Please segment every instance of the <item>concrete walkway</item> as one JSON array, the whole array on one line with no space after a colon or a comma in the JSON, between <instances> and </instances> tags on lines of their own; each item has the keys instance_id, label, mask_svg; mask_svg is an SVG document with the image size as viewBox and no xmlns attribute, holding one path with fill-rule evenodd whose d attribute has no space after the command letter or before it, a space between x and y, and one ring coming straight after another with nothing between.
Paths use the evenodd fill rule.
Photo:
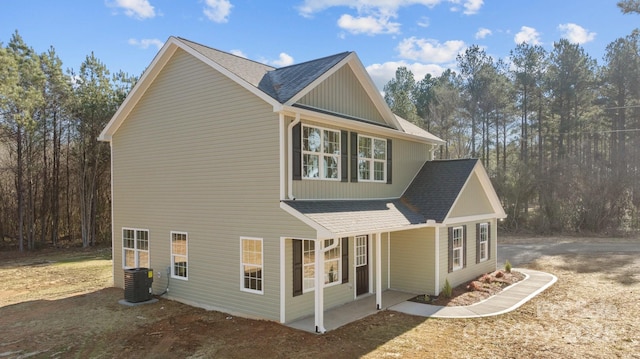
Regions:
<instances>
[{"instance_id":1,"label":"concrete walkway","mask_svg":"<svg viewBox=\"0 0 640 359\"><path fill-rule=\"evenodd\" d=\"M557 278L553 275L543 272L527 269L514 269L525 274L525 279L506 288L499 293L481 302L469 306L451 307L437 306L407 301L417 295L415 294L390 290L384 291L382 299L383 309L386 309L418 316L441 318L472 318L499 315L516 309L556 282ZM363 297L353 302L325 311L324 316L324 324L327 331L333 330L347 324L378 312L375 303L375 295L371 294ZM311 316L286 324L290 327L309 332L315 332L314 316Z\"/></svg>"},{"instance_id":2,"label":"concrete walkway","mask_svg":"<svg viewBox=\"0 0 640 359\"><path fill-rule=\"evenodd\" d=\"M406 301L390 307L387 309L418 316L440 318L476 318L481 317L494 316L513 311L549 287L557 281L557 277L548 273L527 269L520 268L516 270L526 275L525 279L506 288L499 293L483 301L467 306L456 306L452 307L431 305Z\"/></svg>"}]
</instances>

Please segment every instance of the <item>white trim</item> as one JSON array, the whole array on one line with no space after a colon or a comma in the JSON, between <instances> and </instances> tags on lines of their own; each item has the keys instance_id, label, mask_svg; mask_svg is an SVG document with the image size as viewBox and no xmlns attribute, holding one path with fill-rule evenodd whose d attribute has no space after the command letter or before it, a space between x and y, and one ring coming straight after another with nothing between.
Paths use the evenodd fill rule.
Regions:
<instances>
[{"instance_id":1,"label":"white trim","mask_svg":"<svg viewBox=\"0 0 640 359\"><path fill-rule=\"evenodd\" d=\"M439 248L440 242L440 227L435 227L435 280L434 285L435 283L435 288L434 292L436 296L440 293L439 277L440 267L439 269L440 252Z\"/></svg>"},{"instance_id":2,"label":"white trim","mask_svg":"<svg viewBox=\"0 0 640 359\"><path fill-rule=\"evenodd\" d=\"M280 323L286 323L286 290L285 286L286 276L286 264L285 266L286 257L285 253L286 247L286 243L287 237L280 237L280 279L279 283L280 289Z\"/></svg>"},{"instance_id":3,"label":"white trim","mask_svg":"<svg viewBox=\"0 0 640 359\"><path fill-rule=\"evenodd\" d=\"M369 123L352 120L329 114L314 111L298 107L284 106L282 110L287 116L294 116L298 114L303 116L310 121L328 125L336 126L343 129L366 132L380 136L408 140L414 142L429 144L441 145L445 143L444 141L439 141L421 136L416 135L403 132L399 130Z\"/></svg>"},{"instance_id":4,"label":"white trim","mask_svg":"<svg viewBox=\"0 0 640 359\"><path fill-rule=\"evenodd\" d=\"M342 152L337 157L337 176L334 178L326 177L326 173L324 173L325 166L324 165L327 157L336 157L335 154L324 152L324 141L325 131L337 134L339 151L342 149L341 136L341 130L326 128L318 126L306 124L302 124L301 133L301 150L300 148L301 156L301 178L304 180L314 180L341 181L341 162ZM309 151L304 149L304 138L305 140L304 132L305 128L312 128L320 131L320 152ZM304 165L305 163L304 158L305 154L314 155L318 157L318 177L304 177Z\"/></svg>"},{"instance_id":5,"label":"white trim","mask_svg":"<svg viewBox=\"0 0 640 359\"><path fill-rule=\"evenodd\" d=\"M376 247L376 252L375 256L376 266L376 307L379 311L383 308L382 303L382 260L381 237L381 233L375 233Z\"/></svg>"},{"instance_id":6,"label":"white trim","mask_svg":"<svg viewBox=\"0 0 640 359\"><path fill-rule=\"evenodd\" d=\"M170 260L171 266L170 275L172 279L188 280L189 266L188 248L189 244L189 239L188 232L184 231L170 231ZM173 234L184 234L186 237L186 241L185 254L187 266L187 275L183 277L184 276L179 276L174 274L175 264L174 260L173 245ZM181 253L177 255L182 256Z\"/></svg>"},{"instance_id":7,"label":"white trim","mask_svg":"<svg viewBox=\"0 0 640 359\"><path fill-rule=\"evenodd\" d=\"M264 259L264 243L263 238L243 236L240 236L240 291L245 292L256 294L264 295L265 282ZM255 241L260 241L260 263L261 279L260 277L261 285L261 290L256 290L244 287L244 283L245 279L244 274L244 253L243 242L244 240Z\"/></svg>"},{"instance_id":8,"label":"white trim","mask_svg":"<svg viewBox=\"0 0 640 359\"><path fill-rule=\"evenodd\" d=\"M497 217L493 213L491 214L475 215L471 216L459 217L447 218L441 223L444 225L451 225L455 224L464 223L484 221L489 221Z\"/></svg>"},{"instance_id":9,"label":"white trim","mask_svg":"<svg viewBox=\"0 0 640 359\"><path fill-rule=\"evenodd\" d=\"M114 169L113 144L109 141L110 153L110 176L111 206L111 224L112 244L111 257L113 261L115 258L115 250L116 246L115 239L116 238L115 233L114 201L114 174L113 167ZM112 264L112 281L115 277L115 272L116 266ZM122 263L125 258L121 258ZM120 245L122 248L122 241Z\"/></svg>"},{"instance_id":10,"label":"white trim","mask_svg":"<svg viewBox=\"0 0 640 359\"><path fill-rule=\"evenodd\" d=\"M122 251L122 256L121 267L124 269L129 269L136 268L140 267L139 258L139 252L142 251L147 252L148 262L149 262L147 267L151 269L151 257L150 253L151 241L150 230L148 229L127 227L122 227L120 233L120 237L121 241L120 243ZM134 233L134 249L134 267L125 267L125 249L123 241L123 230L132 230ZM137 231L147 231L147 250L141 250L137 248L138 246Z\"/></svg>"},{"instance_id":11,"label":"white trim","mask_svg":"<svg viewBox=\"0 0 640 359\"><path fill-rule=\"evenodd\" d=\"M285 190L286 173L285 168L286 166L285 159L287 156L285 140L285 123L286 119L283 113L279 113L279 147L280 151L279 166L279 197L281 201L285 199Z\"/></svg>"},{"instance_id":12,"label":"white trim","mask_svg":"<svg viewBox=\"0 0 640 359\"><path fill-rule=\"evenodd\" d=\"M357 168L358 182L386 183L387 179L387 140L385 139L367 135L363 135L358 133L357 137L357 141L356 148L358 153L357 156L357 162L356 166ZM363 137L371 140L371 146L369 155L372 157L360 157L360 141ZM375 158L375 140L384 142L385 149L383 161ZM369 162L369 179L364 179L360 177L359 162L362 160ZM376 162L379 163L383 163L383 171L384 175L382 180L375 180L375 166Z\"/></svg>"},{"instance_id":13,"label":"white trim","mask_svg":"<svg viewBox=\"0 0 640 359\"><path fill-rule=\"evenodd\" d=\"M390 232L387 232L387 289L391 288L391 279L390 281L391 276L390 267L391 269L390 256L391 247L390 236Z\"/></svg>"}]
</instances>

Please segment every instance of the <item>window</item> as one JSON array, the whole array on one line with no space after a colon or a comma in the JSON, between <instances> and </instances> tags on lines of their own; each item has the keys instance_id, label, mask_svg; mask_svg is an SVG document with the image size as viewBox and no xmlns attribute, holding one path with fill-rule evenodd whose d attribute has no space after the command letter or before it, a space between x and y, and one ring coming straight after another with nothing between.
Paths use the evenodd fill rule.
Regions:
<instances>
[{"instance_id":1,"label":"window","mask_svg":"<svg viewBox=\"0 0 640 359\"><path fill-rule=\"evenodd\" d=\"M358 135L358 181L367 181L384 182L386 181L387 141L383 139Z\"/></svg>"},{"instance_id":2,"label":"window","mask_svg":"<svg viewBox=\"0 0 640 359\"><path fill-rule=\"evenodd\" d=\"M325 252L324 261L324 282L325 286L342 282L342 256L341 243L339 241L337 246ZM302 250L303 292L314 290L315 285L315 240L302 240ZM326 240L324 244L325 248L333 244L334 239Z\"/></svg>"},{"instance_id":3,"label":"window","mask_svg":"<svg viewBox=\"0 0 640 359\"><path fill-rule=\"evenodd\" d=\"M130 268L149 268L149 231L147 230L123 228L122 232L123 248L123 268L127 269Z\"/></svg>"},{"instance_id":4,"label":"window","mask_svg":"<svg viewBox=\"0 0 640 359\"><path fill-rule=\"evenodd\" d=\"M451 272L465 268L467 264L467 225L462 225L457 227L448 227L448 272Z\"/></svg>"},{"instance_id":5,"label":"window","mask_svg":"<svg viewBox=\"0 0 640 359\"><path fill-rule=\"evenodd\" d=\"M302 177L309 179L323 179L340 180L341 143L340 145L341 135L340 131L331 130L308 126L303 126L302 137Z\"/></svg>"},{"instance_id":6,"label":"window","mask_svg":"<svg viewBox=\"0 0 640 359\"><path fill-rule=\"evenodd\" d=\"M171 232L171 251L172 273L172 278L184 279L188 278L187 272L188 258L187 260L188 248L188 234L184 232Z\"/></svg>"},{"instance_id":7,"label":"window","mask_svg":"<svg viewBox=\"0 0 640 359\"><path fill-rule=\"evenodd\" d=\"M485 261L489 259L489 223L481 223L478 228L479 230L478 236L479 238L479 245L478 249L479 253L479 262Z\"/></svg>"},{"instance_id":8,"label":"window","mask_svg":"<svg viewBox=\"0 0 640 359\"><path fill-rule=\"evenodd\" d=\"M253 238L241 237L241 290L261 294L263 293L263 247L261 238Z\"/></svg>"},{"instance_id":9,"label":"window","mask_svg":"<svg viewBox=\"0 0 640 359\"><path fill-rule=\"evenodd\" d=\"M368 236L355 236L356 244L355 263L356 267L367 265L367 242Z\"/></svg>"}]
</instances>

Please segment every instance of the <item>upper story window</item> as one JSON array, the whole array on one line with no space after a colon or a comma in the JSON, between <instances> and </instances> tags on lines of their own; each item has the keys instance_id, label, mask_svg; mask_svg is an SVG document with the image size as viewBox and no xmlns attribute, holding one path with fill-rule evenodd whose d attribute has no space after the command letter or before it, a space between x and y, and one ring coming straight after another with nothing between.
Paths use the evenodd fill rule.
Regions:
<instances>
[{"instance_id":1,"label":"upper story window","mask_svg":"<svg viewBox=\"0 0 640 359\"><path fill-rule=\"evenodd\" d=\"M149 231L147 230L123 228L122 232L123 248L123 268L127 269L130 268L149 268Z\"/></svg>"},{"instance_id":2,"label":"upper story window","mask_svg":"<svg viewBox=\"0 0 640 359\"><path fill-rule=\"evenodd\" d=\"M340 131L326 129L304 125L302 131L302 177L309 179L321 179L340 180L340 172L341 146L340 142L341 138Z\"/></svg>"},{"instance_id":3,"label":"upper story window","mask_svg":"<svg viewBox=\"0 0 640 359\"><path fill-rule=\"evenodd\" d=\"M359 135L358 138L358 181L367 181L384 182L386 181L387 157L387 141L383 139Z\"/></svg>"}]
</instances>

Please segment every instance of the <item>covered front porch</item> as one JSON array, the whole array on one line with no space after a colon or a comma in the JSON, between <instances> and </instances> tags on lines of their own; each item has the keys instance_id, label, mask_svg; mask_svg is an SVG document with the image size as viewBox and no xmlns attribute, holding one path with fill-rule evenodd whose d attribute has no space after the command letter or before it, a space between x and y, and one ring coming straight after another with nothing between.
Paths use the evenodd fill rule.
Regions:
<instances>
[{"instance_id":1,"label":"covered front porch","mask_svg":"<svg viewBox=\"0 0 640 359\"><path fill-rule=\"evenodd\" d=\"M353 322L378 312L376 308L376 295L374 293L360 297L356 300L324 311L324 326L327 331L334 330L349 323ZM416 296L416 294L392 290L387 290L382 292L382 306L380 310L386 309L390 307L406 301ZM286 325L293 328L309 332L315 333L315 317L312 315L284 325Z\"/></svg>"}]
</instances>

